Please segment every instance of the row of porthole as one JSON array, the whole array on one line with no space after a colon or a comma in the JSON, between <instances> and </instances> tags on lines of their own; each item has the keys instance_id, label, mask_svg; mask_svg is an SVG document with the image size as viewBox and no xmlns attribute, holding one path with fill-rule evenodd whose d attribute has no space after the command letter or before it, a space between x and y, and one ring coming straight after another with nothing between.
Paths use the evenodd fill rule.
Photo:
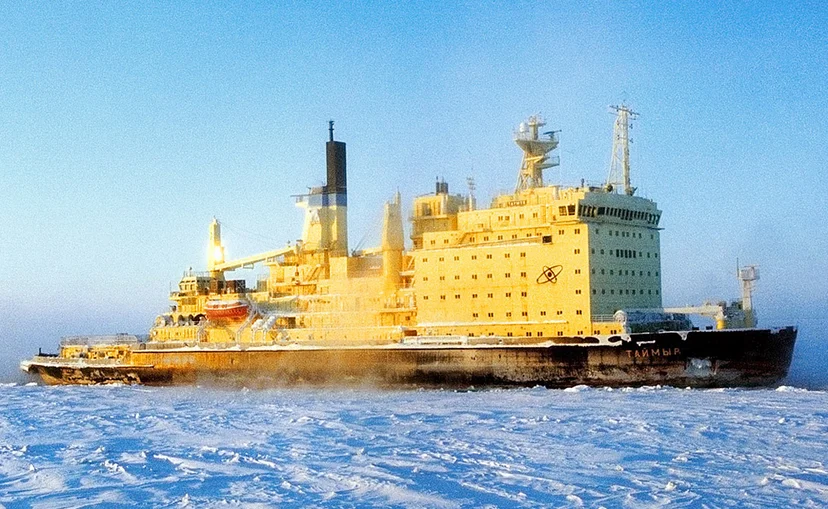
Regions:
<instances>
[{"instance_id":1,"label":"row of porthole","mask_svg":"<svg viewBox=\"0 0 828 509\"><path fill-rule=\"evenodd\" d=\"M622 274L622 269L618 269L618 276L635 276L635 270L624 269ZM605 270L608 270L603 268L599 270L601 275L605 275L606 274ZM615 275L615 269L609 269L609 275ZM640 277L644 277L644 271L640 270L638 275ZM647 271L647 277L652 277L652 271ZM592 270L592 275L596 274L596 270L594 267ZM655 271L655 277L659 277L659 271Z\"/></svg>"}]
</instances>

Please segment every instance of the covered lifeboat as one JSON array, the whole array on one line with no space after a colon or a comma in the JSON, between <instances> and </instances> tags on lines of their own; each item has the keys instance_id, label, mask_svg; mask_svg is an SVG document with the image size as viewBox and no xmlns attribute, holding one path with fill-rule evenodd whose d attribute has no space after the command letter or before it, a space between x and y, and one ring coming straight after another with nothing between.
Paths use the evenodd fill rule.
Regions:
<instances>
[{"instance_id":1,"label":"covered lifeboat","mask_svg":"<svg viewBox=\"0 0 828 509\"><path fill-rule=\"evenodd\" d=\"M208 320L242 320L248 316L250 306L249 302L242 300L222 300L215 299L206 301L204 309Z\"/></svg>"}]
</instances>

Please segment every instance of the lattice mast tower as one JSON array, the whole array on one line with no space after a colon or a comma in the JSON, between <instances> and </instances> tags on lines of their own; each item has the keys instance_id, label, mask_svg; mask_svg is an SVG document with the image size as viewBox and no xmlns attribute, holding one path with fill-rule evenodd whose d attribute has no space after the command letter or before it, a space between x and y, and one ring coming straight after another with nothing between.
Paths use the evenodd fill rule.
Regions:
<instances>
[{"instance_id":1,"label":"lattice mast tower","mask_svg":"<svg viewBox=\"0 0 828 509\"><path fill-rule=\"evenodd\" d=\"M634 112L622 103L620 106L611 106L609 107L617 113L614 129L612 156L609 173L606 184L608 189L617 189L623 185L623 192L627 195L632 196L636 190L630 183L630 173L629 144L631 141L629 137L629 130L632 128L631 121L638 117L638 113Z\"/></svg>"},{"instance_id":2,"label":"lattice mast tower","mask_svg":"<svg viewBox=\"0 0 828 509\"><path fill-rule=\"evenodd\" d=\"M559 159L556 155L551 157L547 154L556 148L559 142L556 136L556 130L543 133L546 138L539 138L539 128L547 125L539 115L529 116L527 121L520 124L519 129L515 134L514 141L524 152L522 163L515 191L517 193L538 187L544 187L542 170L559 165Z\"/></svg>"}]
</instances>

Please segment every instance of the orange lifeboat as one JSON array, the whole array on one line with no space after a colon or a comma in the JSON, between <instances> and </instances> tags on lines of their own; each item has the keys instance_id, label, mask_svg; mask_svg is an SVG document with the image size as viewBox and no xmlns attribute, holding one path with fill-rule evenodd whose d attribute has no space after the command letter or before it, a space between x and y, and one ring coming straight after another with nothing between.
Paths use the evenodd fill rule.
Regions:
<instances>
[{"instance_id":1,"label":"orange lifeboat","mask_svg":"<svg viewBox=\"0 0 828 509\"><path fill-rule=\"evenodd\" d=\"M242 300L208 300L205 305L205 313L208 320L241 320L247 317L249 310L249 303Z\"/></svg>"}]
</instances>

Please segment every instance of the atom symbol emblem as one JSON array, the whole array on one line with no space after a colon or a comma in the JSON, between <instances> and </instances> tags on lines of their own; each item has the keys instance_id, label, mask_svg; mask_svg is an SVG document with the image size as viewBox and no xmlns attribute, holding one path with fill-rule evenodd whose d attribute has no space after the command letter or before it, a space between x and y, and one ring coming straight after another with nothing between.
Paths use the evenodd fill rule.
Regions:
<instances>
[{"instance_id":1,"label":"atom symbol emblem","mask_svg":"<svg viewBox=\"0 0 828 509\"><path fill-rule=\"evenodd\" d=\"M550 267L545 265L541 274L537 278L536 282L540 284L547 283L556 283L558 275L561 273L563 268L562 265L555 265Z\"/></svg>"}]
</instances>

